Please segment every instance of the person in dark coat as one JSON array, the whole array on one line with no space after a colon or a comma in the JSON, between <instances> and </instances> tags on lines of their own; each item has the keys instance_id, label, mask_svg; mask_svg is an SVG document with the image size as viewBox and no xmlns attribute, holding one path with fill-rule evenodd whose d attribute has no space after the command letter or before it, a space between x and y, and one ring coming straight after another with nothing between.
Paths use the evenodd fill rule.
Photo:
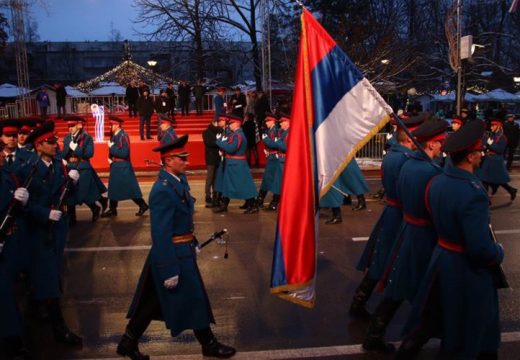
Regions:
<instances>
[{"instance_id":1,"label":"person in dark coat","mask_svg":"<svg viewBox=\"0 0 520 360\"><path fill-rule=\"evenodd\" d=\"M244 117L244 111L247 105L247 100L245 94L242 93L240 88L236 86L235 91L235 92L231 97L228 106L232 115L242 118Z\"/></svg>"},{"instance_id":2,"label":"person in dark coat","mask_svg":"<svg viewBox=\"0 0 520 360\"><path fill-rule=\"evenodd\" d=\"M409 159L401 167L397 183L397 197L403 213L403 220L386 266L381 282L385 287L384 296L376 308L370 320L367 337L363 343L364 350L389 351L395 349L391 343L385 343L383 339L388 325L393 318L403 301L413 302L418 288L423 277L437 240L437 234L430 219L424 196L427 185L431 179L442 172L441 167L433 160L441 154L441 147L446 137L445 132L448 126L445 120L430 119L412 132L423 150L419 149L409 155Z\"/></svg>"},{"instance_id":3,"label":"person in dark coat","mask_svg":"<svg viewBox=\"0 0 520 360\"><path fill-rule=\"evenodd\" d=\"M486 189L491 188L492 194L495 194L499 186L502 186L510 195L511 202L516 198L517 189L509 185L510 178L504 163L504 155L506 150L508 139L504 136L503 127L502 129L503 124L500 119L493 119L491 122L491 133L487 134L483 139L483 143L486 150L486 155L483 160L481 168L478 174Z\"/></svg>"},{"instance_id":4,"label":"person in dark coat","mask_svg":"<svg viewBox=\"0 0 520 360\"><path fill-rule=\"evenodd\" d=\"M144 200L130 160L130 143L128 135L122 128L123 119L115 116L109 116L109 120L111 127L111 137L108 143L109 149L109 156L110 170L108 190L109 205L109 209L100 216L105 217L117 216L117 207L119 201L130 199L139 206L136 216L142 216L150 208Z\"/></svg>"},{"instance_id":5,"label":"person in dark coat","mask_svg":"<svg viewBox=\"0 0 520 360\"><path fill-rule=\"evenodd\" d=\"M443 173L434 178L427 188L425 196L429 207L432 221L437 233L437 244L432 255L425 275L416 295L409 318L404 329L405 338L398 353L403 359L412 359L424 343L433 335L441 335L441 359L498 359L498 350L500 343L500 326L498 296L493 277L493 271L504 259L504 250L501 244L495 242L491 234L489 224L489 200L485 189L475 173L481 162L483 148L482 139L486 126L481 120L473 120L448 137L442 150L450 155L451 161L447 162Z\"/></svg>"},{"instance_id":6,"label":"person in dark coat","mask_svg":"<svg viewBox=\"0 0 520 360\"><path fill-rule=\"evenodd\" d=\"M129 117L136 117L137 115L137 101L139 97L139 90L136 86L135 82L133 80L128 86L126 89L126 98L128 106L129 113Z\"/></svg>"},{"instance_id":7,"label":"person in dark coat","mask_svg":"<svg viewBox=\"0 0 520 360\"><path fill-rule=\"evenodd\" d=\"M190 85L184 80L182 80L178 86L178 90L179 104L181 108L181 114L183 115L187 115L189 114L189 110L191 91Z\"/></svg>"},{"instance_id":8,"label":"person in dark coat","mask_svg":"<svg viewBox=\"0 0 520 360\"><path fill-rule=\"evenodd\" d=\"M117 348L117 354L136 360L150 359L139 351L138 342L152 320L162 320L173 337L177 336L185 330L192 329L202 348L203 356L222 358L232 357L236 352L234 348L218 343L209 325L215 322L201 275L197 265L196 242L193 219L194 205L185 173L188 154L185 148L188 138L188 134L178 138L175 142L160 146L152 151L160 152L163 166L151 190L149 199L151 216L150 220L151 226L152 247L146 260L133 301L127 316L130 320Z\"/></svg>"},{"instance_id":9,"label":"person in dark coat","mask_svg":"<svg viewBox=\"0 0 520 360\"><path fill-rule=\"evenodd\" d=\"M175 92L174 85L173 83L172 83L168 83L168 85L165 91L166 91L169 101L170 111L169 116L173 119L175 119L176 96Z\"/></svg>"},{"instance_id":10,"label":"person in dark coat","mask_svg":"<svg viewBox=\"0 0 520 360\"><path fill-rule=\"evenodd\" d=\"M207 208L212 208L216 202L217 193L214 186L216 177L216 172L220 162L219 148L216 144L216 137L221 132L221 128L218 125L218 121L214 118L212 121L204 131L202 135L205 148L205 160L207 172L205 186L205 200Z\"/></svg>"},{"instance_id":11,"label":"person in dark coat","mask_svg":"<svg viewBox=\"0 0 520 360\"><path fill-rule=\"evenodd\" d=\"M54 134L54 122L48 121L31 133L27 141L32 143L38 155L33 162L26 164L19 169L18 176L21 183L25 183L32 172L32 180L27 189L31 195L27 204L27 210L21 220L20 226L24 231L22 247L24 260L23 269L28 276L32 295L37 302L46 305L50 318L55 340L73 346L79 346L83 343L81 338L68 329L64 319L60 303L60 299L62 295L61 281L63 257L65 245L68 235L68 215L62 211L65 203L60 203L62 195L66 188L75 186L80 178L77 170L69 170L56 158L57 144L57 139Z\"/></svg>"},{"instance_id":12,"label":"person in dark coat","mask_svg":"<svg viewBox=\"0 0 520 360\"><path fill-rule=\"evenodd\" d=\"M225 115L226 115L226 105L224 97L226 89L223 87L221 87L217 89L217 93L214 97L214 108L215 114L214 119L218 121L219 117Z\"/></svg>"},{"instance_id":13,"label":"person in dark coat","mask_svg":"<svg viewBox=\"0 0 520 360\"><path fill-rule=\"evenodd\" d=\"M364 276L355 291L349 312L351 316L363 319L370 319L370 313L366 310L366 305L376 285L382 277L402 221L402 212L397 193L397 182L401 168L409 158L408 156L412 151L414 147L413 143L402 128L398 128L396 134L397 144L392 146L383 159L381 167L381 178L386 197L386 204L378 220L374 226L364 250L355 269L364 272ZM403 119L404 124L411 132L424 121L420 116Z\"/></svg>"},{"instance_id":14,"label":"person in dark coat","mask_svg":"<svg viewBox=\"0 0 520 360\"><path fill-rule=\"evenodd\" d=\"M198 80L196 85L193 88L193 94L195 98L195 106L197 115L201 115L203 114L204 106L203 108L204 101L204 97L206 90L206 89L202 83L201 80Z\"/></svg>"},{"instance_id":15,"label":"person in dark coat","mask_svg":"<svg viewBox=\"0 0 520 360\"><path fill-rule=\"evenodd\" d=\"M148 90L144 90L142 96L138 98L137 103L137 108L140 116L139 131L141 140L144 140L144 128L146 124L146 139L152 139L151 132L151 118L154 112L154 105L153 98L149 94Z\"/></svg>"},{"instance_id":16,"label":"person in dark coat","mask_svg":"<svg viewBox=\"0 0 520 360\"><path fill-rule=\"evenodd\" d=\"M156 98L154 106L156 111L158 120L157 124L158 128L157 135L159 142L160 140L160 119L168 117L170 112L170 102L168 98L167 94L165 90L161 90L160 95Z\"/></svg>"},{"instance_id":17,"label":"person in dark coat","mask_svg":"<svg viewBox=\"0 0 520 360\"><path fill-rule=\"evenodd\" d=\"M59 119L63 117L66 113L66 99L67 93L65 88L63 84L58 82L55 86L56 96L57 114L57 118Z\"/></svg>"},{"instance_id":18,"label":"person in dark coat","mask_svg":"<svg viewBox=\"0 0 520 360\"><path fill-rule=\"evenodd\" d=\"M507 149L506 164L506 168L509 172L512 167L513 158L519 143L520 135L520 129L519 125L515 122L514 115L509 113L503 127L504 133L507 139Z\"/></svg>"},{"instance_id":19,"label":"person in dark coat","mask_svg":"<svg viewBox=\"0 0 520 360\"><path fill-rule=\"evenodd\" d=\"M36 100L38 104L40 111L41 118L45 120L47 117L47 112L48 108L50 105L50 99L48 94L44 86L42 86L36 96Z\"/></svg>"}]
</instances>

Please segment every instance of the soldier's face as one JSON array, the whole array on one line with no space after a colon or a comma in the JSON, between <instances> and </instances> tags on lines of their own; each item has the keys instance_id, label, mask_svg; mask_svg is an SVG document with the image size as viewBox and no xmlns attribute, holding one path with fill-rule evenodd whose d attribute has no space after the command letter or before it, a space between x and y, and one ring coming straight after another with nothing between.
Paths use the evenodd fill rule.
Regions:
<instances>
[{"instance_id":1,"label":"soldier's face","mask_svg":"<svg viewBox=\"0 0 520 360\"><path fill-rule=\"evenodd\" d=\"M161 131L163 131L167 130L170 126L171 125L167 122L164 122L164 121L160 123L160 127Z\"/></svg>"},{"instance_id":2,"label":"soldier's face","mask_svg":"<svg viewBox=\"0 0 520 360\"><path fill-rule=\"evenodd\" d=\"M470 162L472 166L474 171L476 171L480 166L480 165L482 158L482 152L481 150L477 150L470 153L467 158L469 162Z\"/></svg>"},{"instance_id":3,"label":"soldier's face","mask_svg":"<svg viewBox=\"0 0 520 360\"><path fill-rule=\"evenodd\" d=\"M50 141L45 141L38 143L36 149L42 156L43 157L47 157L52 158L56 155L57 147L57 142L53 140L48 140Z\"/></svg>"},{"instance_id":4,"label":"soldier's face","mask_svg":"<svg viewBox=\"0 0 520 360\"><path fill-rule=\"evenodd\" d=\"M280 125L283 130L287 130L289 128L289 124L291 124L287 121L284 121L280 123Z\"/></svg>"},{"instance_id":5,"label":"soldier's face","mask_svg":"<svg viewBox=\"0 0 520 360\"><path fill-rule=\"evenodd\" d=\"M170 156L172 157L169 157L165 158L166 169L176 175L181 175L185 173L186 168L189 163L186 157Z\"/></svg>"},{"instance_id":6,"label":"soldier's face","mask_svg":"<svg viewBox=\"0 0 520 360\"><path fill-rule=\"evenodd\" d=\"M16 148L17 146L17 142L18 134L16 133L11 133L9 134L3 134L1 138L2 141L7 149L12 150Z\"/></svg>"},{"instance_id":7,"label":"soldier's face","mask_svg":"<svg viewBox=\"0 0 520 360\"><path fill-rule=\"evenodd\" d=\"M24 145L28 136L28 134L26 133L19 133L18 136L18 143L22 145Z\"/></svg>"},{"instance_id":8,"label":"soldier's face","mask_svg":"<svg viewBox=\"0 0 520 360\"><path fill-rule=\"evenodd\" d=\"M460 123L456 122L453 122L451 126L453 131L457 131L461 126Z\"/></svg>"}]
</instances>

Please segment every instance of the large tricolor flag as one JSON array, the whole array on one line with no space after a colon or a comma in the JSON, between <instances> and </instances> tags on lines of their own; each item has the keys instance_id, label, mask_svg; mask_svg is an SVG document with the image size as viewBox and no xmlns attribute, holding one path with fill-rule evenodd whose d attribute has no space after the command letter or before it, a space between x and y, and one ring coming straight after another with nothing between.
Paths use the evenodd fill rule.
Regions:
<instances>
[{"instance_id":1,"label":"large tricolor flag","mask_svg":"<svg viewBox=\"0 0 520 360\"><path fill-rule=\"evenodd\" d=\"M319 198L325 194L358 150L388 122L392 110L331 37L305 8L300 19L302 25L289 134L275 242L271 281L271 292L293 302L309 307L314 306L317 253L318 208Z\"/></svg>"},{"instance_id":2,"label":"large tricolor flag","mask_svg":"<svg viewBox=\"0 0 520 360\"><path fill-rule=\"evenodd\" d=\"M518 8L520 1L520 0L513 0L511 6L509 10L510 13L515 13Z\"/></svg>"}]
</instances>

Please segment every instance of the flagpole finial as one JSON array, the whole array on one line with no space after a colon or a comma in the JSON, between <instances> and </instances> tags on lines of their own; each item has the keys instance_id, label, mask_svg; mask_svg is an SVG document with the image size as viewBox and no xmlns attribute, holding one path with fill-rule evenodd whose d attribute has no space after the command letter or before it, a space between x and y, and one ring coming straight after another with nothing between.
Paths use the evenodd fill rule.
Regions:
<instances>
[{"instance_id":1,"label":"flagpole finial","mask_svg":"<svg viewBox=\"0 0 520 360\"><path fill-rule=\"evenodd\" d=\"M296 3L303 8L305 8L305 7L302 1L300 0L295 0Z\"/></svg>"}]
</instances>

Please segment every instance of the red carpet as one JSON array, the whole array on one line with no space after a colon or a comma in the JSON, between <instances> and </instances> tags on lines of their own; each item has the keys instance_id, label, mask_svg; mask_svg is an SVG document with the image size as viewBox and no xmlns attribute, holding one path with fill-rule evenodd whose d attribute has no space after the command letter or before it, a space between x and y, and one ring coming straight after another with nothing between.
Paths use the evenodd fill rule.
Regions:
<instances>
[{"instance_id":1,"label":"red carpet","mask_svg":"<svg viewBox=\"0 0 520 360\"><path fill-rule=\"evenodd\" d=\"M149 140L141 141L139 135L139 117L134 117L130 118L127 114L118 114L116 115L124 119L123 128L130 135L131 149L131 161L136 171L141 171L159 169L158 165L149 164L146 160L151 160L158 163L160 160L159 155L151 150L159 144L156 139L157 133L157 115L152 116L152 122L151 129L153 140ZM201 134L207 127L214 115L212 111L199 116L192 114L185 116L177 115L174 127L178 135L190 134L187 149L190 153L189 162L189 169L205 169L204 146ZM98 171L102 172L109 171L108 156L108 135L103 143L95 143L95 149L94 156L91 162L94 168ZM50 119L55 121L56 129L61 141L68 134L68 129L65 121L50 117ZM94 129L95 121L90 114L77 114L84 117L87 121L86 127L89 134L94 137ZM263 147L260 143L258 147L261 167L265 165L265 157L263 154ZM108 119L105 117L105 134L109 133Z\"/></svg>"}]
</instances>

